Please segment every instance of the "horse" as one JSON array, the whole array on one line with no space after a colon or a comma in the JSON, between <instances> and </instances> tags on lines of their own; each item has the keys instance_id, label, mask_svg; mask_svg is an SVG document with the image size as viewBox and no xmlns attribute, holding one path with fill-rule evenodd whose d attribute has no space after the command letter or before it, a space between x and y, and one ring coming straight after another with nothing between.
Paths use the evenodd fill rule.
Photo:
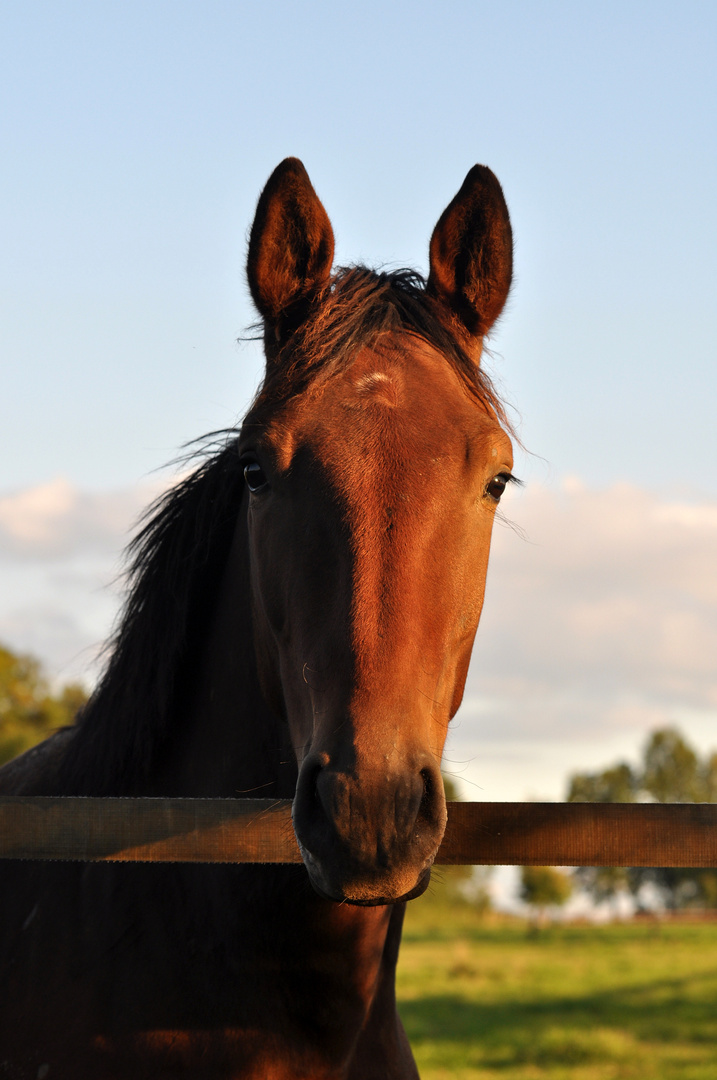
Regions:
<instances>
[{"instance_id":1,"label":"horse","mask_svg":"<svg viewBox=\"0 0 717 1080\"><path fill-rule=\"evenodd\" d=\"M255 1080L407 1080L419 1075L395 1003L395 972L406 902L426 890L447 819L440 762L449 723L460 703L483 600L492 525L500 497L513 477L511 439L503 407L480 362L484 338L504 307L512 278L512 233L503 191L490 169L475 165L438 221L430 241L430 274L333 266L333 228L300 160L288 158L272 173L259 199L248 247L247 280L263 329L266 368L262 384L240 428L214 437L192 472L152 507L131 547L130 588L103 676L77 721L3 768L0 792L14 795L252 797L292 798L294 831L304 863L293 865L169 865L3 862L0 866L0 1075L16 1080L113 1080L180 1077Z\"/></svg>"}]
</instances>

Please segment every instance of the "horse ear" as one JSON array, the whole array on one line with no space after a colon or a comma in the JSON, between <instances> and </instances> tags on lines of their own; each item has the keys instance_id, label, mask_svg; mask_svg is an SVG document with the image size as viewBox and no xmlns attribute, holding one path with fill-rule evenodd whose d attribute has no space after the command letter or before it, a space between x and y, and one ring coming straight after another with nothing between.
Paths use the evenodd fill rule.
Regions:
<instances>
[{"instance_id":1,"label":"horse ear","mask_svg":"<svg viewBox=\"0 0 717 1080\"><path fill-rule=\"evenodd\" d=\"M260 197L250 236L247 267L248 281L254 302L264 321L273 326L278 337L288 315L291 322L300 321L304 308L328 281L333 261L334 239L330 221L312 186L303 164L297 158L286 158L272 173Z\"/></svg>"},{"instance_id":2,"label":"horse ear","mask_svg":"<svg viewBox=\"0 0 717 1080\"><path fill-rule=\"evenodd\" d=\"M484 166L475 165L468 174L460 190L439 219L432 236L430 246L430 271L427 285L428 291L458 318L470 335L477 337L485 335L498 317L507 299L512 277L512 234L508 210L500 184L491 170Z\"/></svg>"}]
</instances>

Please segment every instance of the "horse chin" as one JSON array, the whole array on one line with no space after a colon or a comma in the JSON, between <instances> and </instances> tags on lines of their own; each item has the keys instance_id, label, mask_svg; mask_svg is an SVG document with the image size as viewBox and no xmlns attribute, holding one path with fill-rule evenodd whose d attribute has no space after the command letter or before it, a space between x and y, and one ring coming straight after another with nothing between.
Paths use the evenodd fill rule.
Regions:
<instances>
[{"instance_id":1,"label":"horse chin","mask_svg":"<svg viewBox=\"0 0 717 1080\"><path fill-rule=\"evenodd\" d=\"M383 881L379 881L375 885L363 883L343 886L337 883L328 883L320 869L313 859L304 860L313 889L322 898L336 903L363 907L386 906L405 902L421 896L429 886L431 875L431 865L424 869L415 885L407 891L396 894L387 890Z\"/></svg>"},{"instance_id":2,"label":"horse chin","mask_svg":"<svg viewBox=\"0 0 717 1080\"><path fill-rule=\"evenodd\" d=\"M393 899L380 898L378 899L353 899L346 897L344 902L350 904L357 906L371 906L388 905L402 903L419 897L425 892L430 882L431 874L431 868L429 867L424 871L416 885L410 890L397 898Z\"/></svg>"}]
</instances>

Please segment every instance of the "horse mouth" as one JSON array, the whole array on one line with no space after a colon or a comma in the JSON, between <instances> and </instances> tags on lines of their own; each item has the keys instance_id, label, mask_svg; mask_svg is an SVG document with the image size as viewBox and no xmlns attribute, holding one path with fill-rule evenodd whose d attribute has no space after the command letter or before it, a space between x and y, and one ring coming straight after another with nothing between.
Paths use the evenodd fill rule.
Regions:
<instances>
[{"instance_id":1,"label":"horse mouth","mask_svg":"<svg viewBox=\"0 0 717 1080\"><path fill-rule=\"evenodd\" d=\"M430 882L432 862L422 870L416 883L413 887L401 893L382 889L382 882L377 882L375 886L363 883L354 885L348 884L344 887L339 884L328 883L319 863L304 846L300 845L301 852L312 888L321 898L336 903L363 907L386 906L402 903L417 898L425 892Z\"/></svg>"},{"instance_id":2,"label":"horse mouth","mask_svg":"<svg viewBox=\"0 0 717 1080\"><path fill-rule=\"evenodd\" d=\"M429 867L423 873L417 884L411 890L395 899L378 898L374 899L353 899L346 897L340 902L356 906L367 907L391 905L405 902L419 897L425 892L429 884L431 875L431 868Z\"/></svg>"}]
</instances>

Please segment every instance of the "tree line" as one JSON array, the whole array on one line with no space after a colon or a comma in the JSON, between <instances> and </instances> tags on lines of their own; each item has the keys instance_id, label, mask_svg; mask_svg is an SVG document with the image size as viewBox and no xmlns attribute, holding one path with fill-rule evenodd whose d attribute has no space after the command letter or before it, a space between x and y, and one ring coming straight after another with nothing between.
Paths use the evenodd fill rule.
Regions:
<instances>
[{"instance_id":1,"label":"tree line","mask_svg":"<svg viewBox=\"0 0 717 1080\"><path fill-rule=\"evenodd\" d=\"M675 727L668 727L654 732L647 741L641 762L634 767L624 761L597 773L576 773L570 778L566 802L626 802L649 801L663 803L679 803L717 802L717 750L702 758ZM662 906L673 911L695 908L717 908L717 869L580 867L574 872L580 886L597 902L616 901L620 893L632 895L639 909L650 894Z\"/></svg>"},{"instance_id":2,"label":"tree line","mask_svg":"<svg viewBox=\"0 0 717 1080\"><path fill-rule=\"evenodd\" d=\"M77 713L87 700L86 689L78 683L68 683L54 692L38 660L28 655L15 653L5 646L0 645L0 766L36 744L56 730L72 723Z\"/></svg>"}]
</instances>

